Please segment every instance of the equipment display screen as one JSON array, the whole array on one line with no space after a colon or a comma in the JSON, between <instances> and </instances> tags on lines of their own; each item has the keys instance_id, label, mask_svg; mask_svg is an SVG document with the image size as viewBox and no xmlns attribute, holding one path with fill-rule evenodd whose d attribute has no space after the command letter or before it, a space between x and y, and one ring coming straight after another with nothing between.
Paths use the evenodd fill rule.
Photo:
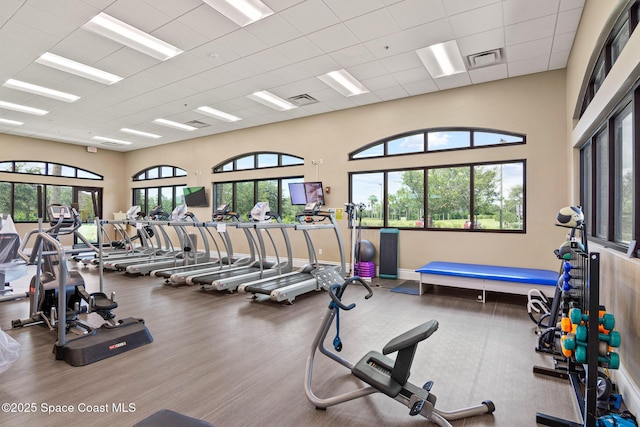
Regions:
<instances>
[{"instance_id":1,"label":"equipment display screen","mask_svg":"<svg viewBox=\"0 0 640 427\"><path fill-rule=\"evenodd\" d=\"M204 186L203 188L201 185L200 187L189 187L183 188L184 202L189 207L208 207L208 202Z\"/></svg>"},{"instance_id":2,"label":"equipment display screen","mask_svg":"<svg viewBox=\"0 0 640 427\"><path fill-rule=\"evenodd\" d=\"M291 205L305 205L309 203L319 203L324 206L324 198L322 182L305 182L301 183L289 183L289 190L291 198Z\"/></svg>"}]
</instances>

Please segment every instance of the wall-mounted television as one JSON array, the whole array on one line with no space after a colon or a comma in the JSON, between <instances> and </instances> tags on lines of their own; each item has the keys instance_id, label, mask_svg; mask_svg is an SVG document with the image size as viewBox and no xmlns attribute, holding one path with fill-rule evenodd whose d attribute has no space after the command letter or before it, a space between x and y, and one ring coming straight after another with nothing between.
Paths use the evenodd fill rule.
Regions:
<instances>
[{"instance_id":1,"label":"wall-mounted television","mask_svg":"<svg viewBox=\"0 0 640 427\"><path fill-rule=\"evenodd\" d=\"M202 185L197 187L187 187L183 188L184 202L188 207L207 207L209 206L207 197L205 189Z\"/></svg>"},{"instance_id":2,"label":"wall-mounted television","mask_svg":"<svg viewBox=\"0 0 640 427\"><path fill-rule=\"evenodd\" d=\"M291 198L291 205L305 205L309 203L320 203L320 205L324 205L324 198L322 182L304 182L300 183L289 183L289 190Z\"/></svg>"}]
</instances>

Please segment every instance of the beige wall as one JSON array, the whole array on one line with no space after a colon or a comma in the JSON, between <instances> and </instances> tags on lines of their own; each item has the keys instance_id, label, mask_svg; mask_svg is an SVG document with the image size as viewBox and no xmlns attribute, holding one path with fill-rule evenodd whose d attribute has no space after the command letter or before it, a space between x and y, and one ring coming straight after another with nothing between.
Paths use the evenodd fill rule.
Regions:
<instances>
[{"instance_id":1,"label":"beige wall","mask_svg":"<svg viewBox=\"0 0 640 427\"><path fill-rule=\"evenodd\" d=\"M172 164L188 170L187 185L204 185L211 189L211 182L304 174L306 180L319 179L332 190L326 201L329 207L341 208L348 199L348 171L384 169L388 168L516 159L527 159L527 234L471 233L400 230L399 268L411 271L432 260L460 261L556 269L553 249L564 239L564 232L553 225L556 212L567 200L565 167L567 163L565 144L566 126L563 119L566 108L564 79L566 74L561 70L483 84L289 121L140 150L128 153L125 177L170 158ZM348 162L348 153L378 139L404 132L439 126L484 127L527 134L527 145L500 147ZM279 169L212 174L211 167L224 160L240 154L262 150L275 150L303 157L306 165ZM325 260L338 261L334 240L330 233L318 233L314 235ZM363 236L378 245L379 230L363 231ZM210 219L210 209L193 209L201 219ZM305 248L296 244L295 256L303 259ZM345 241L348 245L347 221L342 221ZM310 160L322 161L317 169Z\"/></svg>"},{"instance_id":2,"label":"beige wall","mask_svg":"<svg viewBox=\"0 0 640 427\"><path fill-rule=\"evenodd\" d=\"M610 33L611 27L627 2L611 0L588 0L586 4L567 68L567 104L566 119L569 132L566 145L571 161L568 165L570 176L570 197L566 203L579 204L579 145L589 138L640 76L640 31L636 29L593 100L581 118L576 120L576 106L580 106L585 80L591 73L592 65L600 51L604 37ZM622 345L620 349L621 369L613 374L625 400L635 414L640 413L640 318L638 314L640 307L640 262L637 258L631 259L621 253L601 246L591 245L590 250L601 252L601 304L605 305L608 311L616 316L616 329L620 331L622 338Z\"/></svg>"},{"instance_id":3,"label":"beige wall","mask_svg":"<svg viewBox=\"0 0 640 427\"><path fill-rule=\"evenodd\" d=\"M125 154L113 151L101 150L96 153L89 153L84 146L65 144L37 139L15 136L7 134L0 134L0 161L25 160L31 160L48 161L81 168L104 176L103 181L66 178L46 177L32 175L4 173L0 172L0 181L12 181L30 183L44 183L48 184L99 187L103 188L103 208L104 216L116 211L127 209L126 202L131 196L124 196L129 192L127 180L123 180L125 169ZM34 224L15 224L18 231L22 236L31 229L35 228Z\"/></svg>"}]
</instances>

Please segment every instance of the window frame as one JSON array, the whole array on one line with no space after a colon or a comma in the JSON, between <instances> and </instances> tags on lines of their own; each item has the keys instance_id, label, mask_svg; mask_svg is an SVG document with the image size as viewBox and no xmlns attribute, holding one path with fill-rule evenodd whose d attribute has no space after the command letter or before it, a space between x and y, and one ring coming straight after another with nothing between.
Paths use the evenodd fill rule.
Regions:
<instances>
[{"instance_id":1,"label":"window frame","mask_svg":"<svg viewBox=\"0 0 640 427\"><path fill-rule=\"evenodd\" d=\"M187 176L187 171L179 167L165 164L157 165L147 168L136 173L132 177L132 181L136 182L162 179L175 178L183 178ZM170 176L164 176L162 172L164 168L169 168L173 171ZM154 170L158 175L150 178L149 176Z\"/></svg>"},{"instance_id":2,"label":"window frame","mask_svg":"<svg viewBox=\"0 0 640 427\"><path fill-rule=\"evenodd\" d=\"M304 158L287 153L271 151L261 151L259 152L254 152L244 153L234 157L225 160L212 167L212 174L249 171L254 170L263 170L286 167L303 166L304 164ZM260 166L260 155L277 155L277 160L276 165ZM252 157L251 161L253 165L252 167L238 167L238 162ZM285 164L284 159L286 157L290 157L299 160L299 162L294 164Z\"/></svg>"},{"instance_id":3,"label":"window frame","mask_svg":"<svg viewBox=\"0 0 640 427\"><path fill-rule=\"evenodd\" d=\"M70 189L72 197L72 202L78 202L73 200L73 196L76 194L76 190L83 190L96 191L98 195L96 202L98 211L96 215L101 217L103 202L103 187L92 187L81 185L63 185L15 181L6 181L2 180L0 183L10 185L9 193L10 191L9 212L1 212L1 213L10 215L15 223L34 223L38 222L37 213L37 207L38 203L37 196L37 187L40 186L43 188L42 192L44 199L44 204L43 215L45 215L44 221L47 221L46 214L46 206L52 203L49 198L52 188L57 187L67 188ZM36 210L35 214L35 218L31 219L23 220L16 217L15 188L16 185L26 185L34 187L35 193L34 200L30 200L34 205Z\"/></svg>"},{"instance_id":4,"label":"window frame","mask_svg":"<svg viewBox=\"0 0 640 427\"><path fill-rule=\"evenodd\" d=\"M596 84L599 77L601 77L600 84L604 81L615 63L618 57L613 58L612 47L627 24L628 26L628 35L627 40L618 53L621 53L629 39L637 27L639 22L640 0L631 0L617 19L598 54L597 59L589 75L584 93L578 118L582 117L587 108L595 96L599 88ZM603 76L598 75L601 66L603 69Z\"/></svg>"},{"instance_id":5,"label":"window frame","mask_svg":"<svg viewBox=\"0 0 640 427\"><path fill-rule=\"evenodd\" d=\"M589 239L594 242L621 252L627 252L630 245L639 238L640 222L640 138L638 130L640 126L640 80L638 80L629 92L605 118L592 134L579 145L580 153L580 202L585 213L586 233ZM617 226L616 216L617 202L617 166L615 161L619 158L616 143L616 118L620 117L627 109L631 109L632 161L633 178L632 183L632 203L631 234L630 243L620 241L616 238ZM599 201L595 181L598 174L598 160L595 148L596 137L604 132L608 135L608 206L604 211L608 217L606 236L598 236L596 223L599 219L594 215L595 207Z\"/></svg>"},{"instance_id":6,"label":"window frame","mask_svg":"<svg viewBox=\"0 0 640 427\"><path fill-rule=\"evenodd\" d=\"M448 152L461 150L478 149L527 144L526 135L514 132L488 128L452 127L436 127L401 133L378 140L361 147L349 153L348 156L349 161L357 161L373 159L374 158L404 156L440 152ZM444 133L446 132L469 132L469 146L438 149L429 148L429 134ZM393 154L389 154L389 143L393 142L399 139L413 136L416 135L423 135L423 150ZM522 141L500 143L496 144L489 144L475 145L475 133L503 135L520 138ZM358 155L374 148L378 146L383 146L382 154L363 157L358 157Z\"/></svg>"},{"instance_id":7,"label":"window frame","mask_svg":"<svg viewBox=\"0 0 640 427\"><path fill-rule=\"evenodd\" d=\"M219 200L218 193L220 186L227 185L232 185L230 206L233 211L237 211L238 203L237 184L253 183L253 201L252 208L258 201L265 201L258 199L260 189L259 187L261 182L272 181L277 181L277 193L278 205L274 207L270 205L270 210L277 212L282 216L282 221L286 220L282 207L283 197L283 182L291 180L299 180L304 183L304 175L295 175L293 176L271 177L267 177L251 179L244 179L213 182L213 213L221 203L229 203L226 199ZM242 218L246 218L248 212L238 212Z\"/></svg>"},{"instance_id":8,"label":"window frame","mask_svg":"<svg viewBox=\"0 0 640 427\"><path fill-rule=\"evenodd\" d=\"M384 215L381 226L371 226L363 225L363 228L376 229L389 227L389 207L388 174L398 172L423 170L423 214L421 227L393 227L405 230L439 231L496 233L526 234L526 210L526 187L527 175L526 168L527 160L523 158L504 160L450 164L443 164L421 167L415 167L353 171L348 172L349 200L354 200L353 177L358 175L382 173L382 203L381 211ZM475 216L474 202L475 194L473 171L476 166L483 166L507 164L522 163L522 206L521 210L522 228L518 229L487 229L474 227L475 221L471 220L470 228L443 228L430 226L427 219L429 210L428 199L428 178L430 170L446 168L469 168L469 214L470 218Z\"/></svg>"},{"instance_id":9,"label":"window frame","mask_svg":"<svg viewBox=\"0 0 640 427\"><path fill-rule=\"evenodd\" d=\"M75 179L83 179L95 181L100 180L100 181L105 180L103 176L94 172L74 166L60 163L37 160L7 160L5 161L0 161L0 164L11 164L11 170L0 170L0 173L6 173L27 175L36 176L49 176L58 178ZM44 173L35 173L16 171L16 164L20 163L41 163L44 169ZM74 176L57 175L53 174L52 170L56 165L65 168L71 168L74 172ZM80 176L81 172L92 176Z\"/></svg>"}]
</instances>

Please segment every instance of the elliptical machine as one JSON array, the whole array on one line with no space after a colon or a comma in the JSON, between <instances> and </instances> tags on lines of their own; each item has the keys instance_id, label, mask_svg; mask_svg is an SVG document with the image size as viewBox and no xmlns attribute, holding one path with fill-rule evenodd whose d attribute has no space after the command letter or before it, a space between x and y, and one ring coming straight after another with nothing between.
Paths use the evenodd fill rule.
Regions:
<instances>
[{"instance_id":1,"label":"elliptical machine","mask_svg":"<svg viewBox=\"0 0 640 427\"><path fill-rule=\"evenodd\" d=\"M305 378L305 392L307 397L319 410L371 394L380 392L398 401L410 409L409 416L421 415L437 425L451 427L449 421L473 416L492 413L496 410L494 404L488 400L476 406L448 412L435 409L436 397L429 392L434 383L430 380L421 387L408 382L411 367L418 343L428 338L438 329L437 320L430 320L396 337L387 343L381 352L371 351L354 364L325 347L324 342L334 319L339 328L339 310L350 310L356 307L355 302L348 305L343 303L342 298L348 286L353 283L362 285L368 292L364 299L369 299L373 294L371 287L362 279L356 276L344 281L336 270L330 268L322 270L315 276L324 288L328 288L328 292L332 300L316 334L307 359ZM317 397L311 388L314 358L317 349L325 355L349 369L354 376L365 382L367 386L335 396L324 398ZM333 341L334 350L338 352L343 348L338 333ZM395 361L385 355L397 352Z\"/></svg>"},{"instance_id":2,"label":"elliptical machine","mask_svg":"<svg viewBox=\"0 0 640 427\"><path fill-rule=\"evenodd\" d=\"M44 323L52 330L57 326L60 307L59 298L61 281L64 281L64 295L67 324L66 328L80 335L88 333L92 330L83 323L77 321L79 314L93 312L97 313L105 320L110 321L115 317L111 311L119 306L115 301L115 293L108 297L102 292L90 293L86 292L84 279L78 271L63 268L62 264L66 262L57 251L59 244L59 236L63 235L72 234L80 227L81 223L79 216L73 208L55 204L48 207L51 228L41 231L34 230L27 236L36 235L34 245L28 263L37 266L37 272L31 279L28 295L30 299L30 316L26 319L20 319L12 321L12 327L16 328ZM28 237L23 244L22 250L29 240Z\"/></svg>"},{"instance_id":3,"label":"elliptical machine","mask_svg":"<svg viewBox=\"0 0 640 427\"><path fill-rule=\"evenodd\" d=\"M83 366L152 342L153 340L142 319L128 318L115 322L112 312L118 305L114 299L114 294L109 297L102 292L88 293L85 289L83 277L76 271L67 270L64 247L57 237L66 234L75 234L87 244L93 246L76 231L82 223L75 209L66 206L52 205L47 209L52 226L43 231L41 222L38 229L31 232L28 236L36 235L28 263L37 266L36 274L31 281L29 290L30 306L30 314L27 319L12 320L12 328L18 328L38 324L46 324L50 330L56 330L58 339L53 348L57 360L64 360L72 366ZM23 252L30 238L25 238L20 251ZM41 190L38 186L39 199ZM87 314L81 319L81 314Z\"/></svg>"}]
</instances>

